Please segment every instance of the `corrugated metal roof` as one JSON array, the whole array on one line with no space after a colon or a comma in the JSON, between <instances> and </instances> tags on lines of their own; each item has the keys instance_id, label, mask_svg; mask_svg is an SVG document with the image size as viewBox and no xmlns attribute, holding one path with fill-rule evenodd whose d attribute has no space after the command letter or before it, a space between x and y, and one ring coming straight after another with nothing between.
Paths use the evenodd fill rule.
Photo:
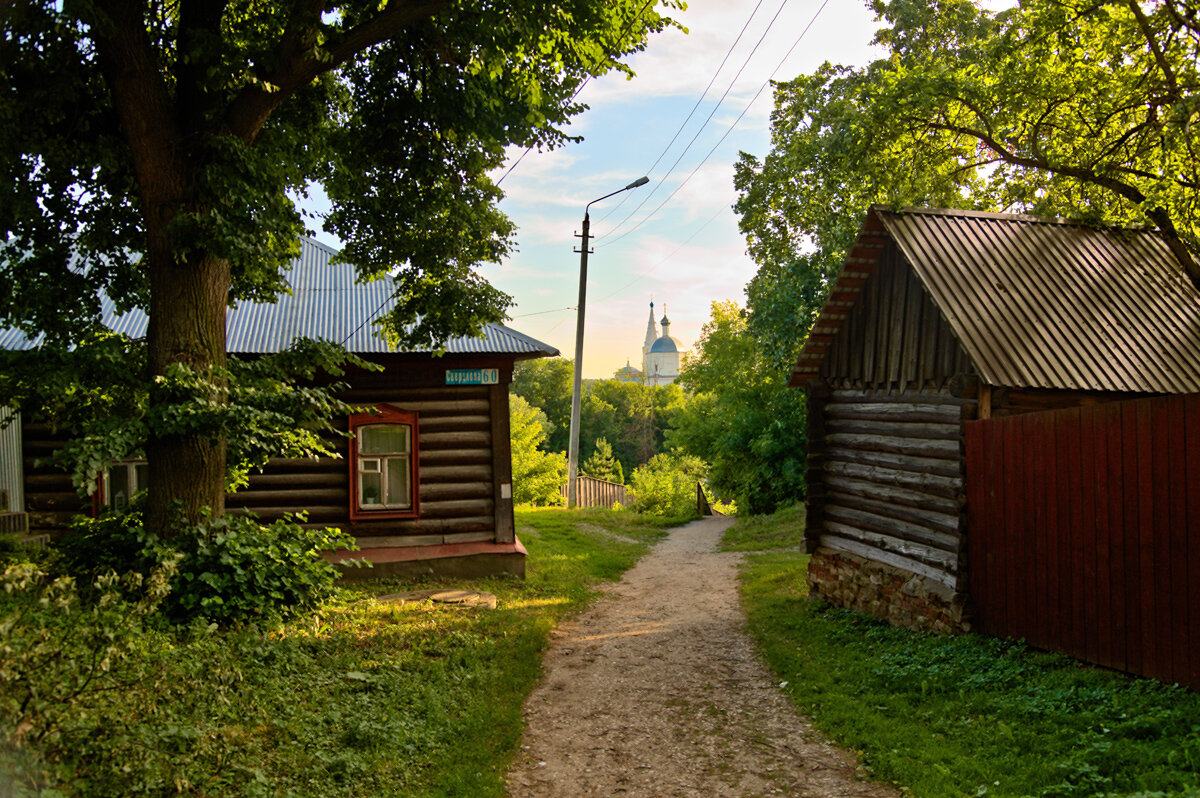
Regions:
<instances>
[{"instance_id":1,"label":"corrugated metal roof","mask_svg":"<svg viewBox=\"0 0 1200 798\"><path fill-rule=\"evenodd\" d=\"M389 276L366 283L356 283L356 269L348 264L330 262L336 251L311 239L302 239L300 255L290 266L286 276L293 294L280 296L274 304L243 302L227 312L227 350L232 353L266 353L284 350L298 337L321 339L344 345L347 350L364 355L397 352L424 352L428 349L395 349L377 334L377 327L373 322L393 307L394 282ZM446 342L446 352L454 354L493 354L554 356L558 349L500 324L487 324L481 338L458 337ZM102 299L102 322L109 328L135 338L145 336L148 316L139 309L117 316L108 297ZM12 329L0 331L0 349L28 349L36 345L23 334Z\"/></svg>"},{"instance_id":2,"label":"corrugated metal roof","mask_svg":"<svg viewBox=\"0 0 1200 798\"><path fill-rule=\"evenodd\" d=\"M1184 275L1157 231L1095 228L1059 219L954 210L912 209L896 212L873 208L862 231L860 245L877 238L879 227L896 243L987 383L1000 386L1153 393L1200 392L1200 293ZM794 383L812 374L817 353L807 346L796 367Z\"/></svg>"}]
</instances>

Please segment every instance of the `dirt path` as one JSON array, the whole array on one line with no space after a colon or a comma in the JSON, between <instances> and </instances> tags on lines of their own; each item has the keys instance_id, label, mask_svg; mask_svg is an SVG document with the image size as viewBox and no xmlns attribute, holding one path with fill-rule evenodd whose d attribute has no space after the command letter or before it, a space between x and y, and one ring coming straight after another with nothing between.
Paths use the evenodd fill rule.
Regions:
<instances>
[{"instance_id":1,"label":"dirt path","mask_svg":"<svg viewBox=\"0 0 1200 798\"><path fill-rule=\"evenodd\" d=\"M805 720L792 709L767 670L755 656L736 597L736 567L740 555L716 552L716 544L731 520L710 517L674 531L587 612L559 629L545 657L546 676L526 702L526 728L522 754L507 777L510 796L810 796L823 798L898 796L891 787L860 780L852 756L823 741Z\"/></svg>"}]
</instances>

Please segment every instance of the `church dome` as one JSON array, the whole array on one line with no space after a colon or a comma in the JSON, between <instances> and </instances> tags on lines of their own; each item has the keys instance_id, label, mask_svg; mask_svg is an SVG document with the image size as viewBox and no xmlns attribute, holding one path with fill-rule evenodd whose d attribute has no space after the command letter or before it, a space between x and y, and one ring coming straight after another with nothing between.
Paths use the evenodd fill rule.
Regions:
<instances>
[{"instance_id":1,"label":"church dome","mask_svg":"<svg viewBox=\"0 0 1200 798\"><path fill-rule=\"evenodd\" d=\"M679 346L679 342L672 337L664 335L656 340L651 346L649 353L677 353L680 351Z\"/></svg>"}]
</instances>

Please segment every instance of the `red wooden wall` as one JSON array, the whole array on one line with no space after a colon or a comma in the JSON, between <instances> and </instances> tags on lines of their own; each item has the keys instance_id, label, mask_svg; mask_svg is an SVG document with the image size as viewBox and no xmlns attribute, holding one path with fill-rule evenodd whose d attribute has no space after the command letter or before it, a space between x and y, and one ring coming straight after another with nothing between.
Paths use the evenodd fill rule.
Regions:
<instances>
[{"instance_id":1,"label":"red wooden wall","mask_svg":"<svg viewBox=\"0 0 1200 798\"><path fill-rule=\"evenodd\" d=\"M969 588L978 631L997 636L1023 638L1033 646L1059 651L1087 661L1200 689L1200 395L1139 400L966 423Z\"/></svg>"}]
</instances>

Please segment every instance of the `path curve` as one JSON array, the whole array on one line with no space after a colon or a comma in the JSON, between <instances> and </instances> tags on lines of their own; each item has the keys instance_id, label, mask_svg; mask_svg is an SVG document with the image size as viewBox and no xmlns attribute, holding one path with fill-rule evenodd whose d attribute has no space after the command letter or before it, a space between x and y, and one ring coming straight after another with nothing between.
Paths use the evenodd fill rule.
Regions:
<instances>
[{"instance_id":1,"label":"path curve","mask_svg":"<svg viewBox=\"0 0 1200 798\"><path fill-rule=\"evenodd\" d=\"M713 516L674 530L586 612L558 628L544 658L545 676L525 704L526 726L521 753L508 776L508 792L514 798L557 796L740 796L783 795L815 798L898 797L890 786L862 781L853 756L824 741L790 705L754 651L738 601L736 574L740 554L716 552L718 540L733 519Z\"/></svg>"}]
</instances>

